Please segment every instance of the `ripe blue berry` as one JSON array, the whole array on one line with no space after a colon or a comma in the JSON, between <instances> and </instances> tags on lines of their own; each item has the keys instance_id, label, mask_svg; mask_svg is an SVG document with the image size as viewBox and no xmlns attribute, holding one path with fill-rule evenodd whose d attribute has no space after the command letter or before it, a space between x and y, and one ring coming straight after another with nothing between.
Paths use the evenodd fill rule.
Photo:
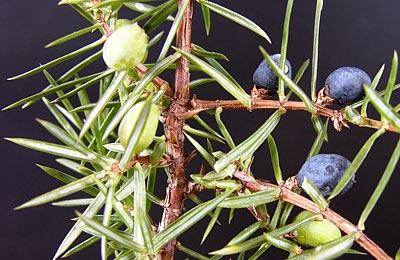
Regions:
<instances>
[{"instance_id":1,"label":"ripe blue berry","mask_svg":"<svg viewBox=\"0 0 400 260\"><path fill-rule=\"evenodd\" d=\"M344 157L340 155L334 154L319 154L314 156L304 163L302 167L296 176L296 178L300 186L301 186L306 176L321 192L325 197L330 195L334 189L341 179L347 169L351 164L349 160ZM352 187L354 180L354 175L353 179L346 185L341 194L345 193Z\"/></svg>"},{"instance_id":2,"label":"ripe blue berry","mask_svg":"<svg viewBox=\"0 0 400 260\"><path fill-rule=\"evenodd\" d=\"M259 65L253 75L253 83L258 87L264 88L268 90L269 94L271 94L271 95L276 93L278 88L278 78L274 71L273 71L265 59ZM291 78L292 75L292 71L290 61L286 60L284 72ZM278 65L280 65L280 61L281 55L279 54L275 54L271 56L272 60Z\"/></svg>"},{"instance_id":3,"label":"ripe blue berry","mask_svg":"<svg viewBox=\"0 0 400 260\"><path fill-rule=\"evenodd\" d=\"M368 74L364 71L358 68L354 67L341 67L332 72L327 78L325 82L325 94L331 98L335 100L340 104L350 104L360 99L364 96L363 84L371 85L371 80Z\"/></svg>"}]
</instances>

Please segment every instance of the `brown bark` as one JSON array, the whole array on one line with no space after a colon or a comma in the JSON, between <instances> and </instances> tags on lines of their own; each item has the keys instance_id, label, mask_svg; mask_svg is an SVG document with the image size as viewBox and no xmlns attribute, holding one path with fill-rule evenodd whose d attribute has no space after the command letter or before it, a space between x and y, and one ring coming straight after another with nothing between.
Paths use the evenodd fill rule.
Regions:
<instances>
[{"instance_id":1,"label":"brown bark","mask_svg":"<svg viewBox=\"0 0 400 260\"><path fill-rule=\"evenodd\" d=\"M263 181L259 181L254 179L250 176L242 172L236 172L234 176L243 182L248 189L254 192L266 190L280 188L280 200L290 203L307 210L315 213L320 214L326 219L332 222L344 232L348 234L355 232L359 232L359 236L355 241L362 247L370 254L374 257L379 260L388 260L392 259L388 254L375 243L356 226L329 208L323 211L312 201L298 194L283 186L279 186Z\"/></svg>"},{"instance_id":2,"label":"brown bark","mask_svg":"<svg viewBox=\"0 0 400 260\"><path fill-rule=\"evenodd\" d=\"M182 130L184 119L179 119L176 115L187 111L187 104L189 100L189 85L190 79L189 62L186 58L182 57L177 62L177 66L175 76L175 86L169 109L164 113L165 119L164 126L167 139L167 153L170 159L168 186L166 192L163 216L159 228L159 232L176 220L181 214L183 206L184 193L186 186L185 169L184 164L185 160L184 155L184 136ZM184 17L177 33L177 47L187 52L191 52L191 23L193 11L193 4L191 0L185 12ZM174 258L175 249L176 245L176 241L170 241L164 249L160 252L159 259L165 260ZM179 0L179 8L181 8L184 1Z\"/></svg>"}]
</instances>

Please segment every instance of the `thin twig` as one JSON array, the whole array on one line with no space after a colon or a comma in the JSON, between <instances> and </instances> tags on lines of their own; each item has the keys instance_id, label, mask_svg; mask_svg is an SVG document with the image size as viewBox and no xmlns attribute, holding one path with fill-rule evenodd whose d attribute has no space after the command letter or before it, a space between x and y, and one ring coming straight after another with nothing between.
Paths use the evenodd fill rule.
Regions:
<instances>
[{"instance_id":1,"label":"thin twig","mask_svg":"<svg viewBox=\"0 0 400 260\"><path fill-rule=\"evenodd\" d=\"M165 133L167 140L167 153L171 159L169 169L168 185L164 202L164 210L161 222L159 227L159 231L164 229L181 215L186 186L184 148L184 136L182 130L184 124L184 120L178 118L176 115L187 111L187 104L189 100L189 87L190 77L189 62L186 58L182 57L177 61L176 67L175 80L175 86L169 109L163 114L165 118L164 123ZM177 47L187 52L191 52L191 39L193 6L193 2L190 1L176 36ZM165 260L174 259L174 255L176 246L176 241L170 241L158 256L158 259ZM179 0L179 8L182 8L184 1Z\"/></svg>"},{"instance_id":2,"label":"thin twig","mask_svg":"<svg viewBox=\"0 0 400 260\"><path fill-rule=\"evenodd\" d=\"M224 109L231 110L245 109L249 110L277 109L283 108L289 110L296 110L307 111L305 104L299 101L287 101L281 102L277 100L270 100L252 99L252 104L251 109L249 109L237 100L217 100L213 101L196 99L195 95L190 102L190 106L188 111L177 115L181 119L186 120L203 111L214 109L220 107ZM368 118L362 118L358 123L346 122L344 112L337 110L330 109L326 107L316 105L315 114L328 117L340 124L344 124L351 123L360 127L364 127L378 129L383 128L391 132L400 133L396 128L389 124L382 124L382 122Z\"/></svg>"},{"instance_id":3,"label":"thin twig","mask_svg":"<svg viewBox=\"0 0 400 260\"><path fill-rule=\"evenodd\" d=\"M358 228L350 222L332 210L328 208L323 212L315 203L283 186L274 185L265 181L256 180L247 174L239 171L234 174L235 177L243 182L246 188L254 192L262 191L270 189L280 189L280 200L290 203L314 213L321 214L326 219L330 221L347 234L355 232L359 232L359 236L356 240L356 242L374 257L379 260L388 260L392 259L387 253L376 244Z\"/></svg>"},{"instance_id":4,"label":"thin twig","mask_svg":"<svg viewBox=\"0 0 400 260\"><path fill-rule=\"evenodd\" d=\"M119 161L114 162L112 165L111 169L113 173L118 174L122 174L127 171L127 170L132 168L138 163L142 165L150 165L154 166L156 165L161 167L165 167L169 165L170 163L170 159L168 155L164 154L162 158L160 160L156 162L152 162L150 158L150 156L133 156L131 160L125 167L123 170L119 167Z\"/></svg>"},{"instance_id":5,"label":"thin twig","mask_svg":"<svg viewBox=\"0 0 400 260\"><path fill-rule=\"evenodd\" d=\"M164 80L159 77L155 77L152 82L155 84L158 89L159 89L163 86L167 87L166 88L165 96L171 97L173 94L173 88L171 87L170 86L168 82ZM148 73L149 69L144 65L142 64L138 64L135 68L135 69L140 75L144 75Z\"/></svg>"},{"instance_id":6,"label":"thin twig","mask_svg":"<svg viewBox=\"0 0 400 260\"><path fill-rule=\"evenodd\" d=\"M102 11L98 9L98 11L96 8L95 12L96 20L97 24L101 24L102 29L105 36L108 37L112 34L112 30L109 26L105 20L105 16L103 12ZM92 0L93 7L94 6L99 5L101 1L99 0Z\"/></svg>"}]
</instances>

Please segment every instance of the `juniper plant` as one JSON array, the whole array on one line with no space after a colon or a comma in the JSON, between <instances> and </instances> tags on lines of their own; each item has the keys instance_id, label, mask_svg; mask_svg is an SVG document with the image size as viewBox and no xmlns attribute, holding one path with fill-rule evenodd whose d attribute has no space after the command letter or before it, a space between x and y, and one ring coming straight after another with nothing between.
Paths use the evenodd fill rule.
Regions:
<instances>
[{"instance_id":1,"label":"juniper plant","mask_svg":"<svg viewBox=\"0 0 400 260\"><path fill-rule=\"evenodd\" d=\"M41 100L54 116L56 123L40 120L40 124L63 144L19 138L6 138L11 142L58 157L57 162L71 170L70 174L45 166L40 166L44 171L64 184L17 207L21 209L48 203L62 207L79 206L87 207L83 212L77 212L75 223L59 246L54 259L73 255L96 243L101 243L101 259L173 259L176 249L195 259L218 259L225 255L240 254L238 259L243 259L247 250L258 248L248 259L262 258L270 246L287 251L290 259L331 259L346 253L358 253L350 249L355 241L376 259L393 259L364 233L365 223L385 188L400 156L400 141L396 146L381 179L367 203L356 226L329 208L329 202L342 192L353 178L377 138L387 132L400 133L399 106L391 107L390 102L391 95L400 85L395 85L398 63L397 52L394 53L389 79L385 91L375 91L384 68L377 73L371 84L363 85L366 97L339 110L332 109L317 93L316 84L318 63L319 29L323 0L316 0L313 48L311 64L311 98L298 83L311 62L306 61L292 79L285 69L291 12L294 0L288 0L284 24L280 62L276 62L262 46L260 50L268 66L278 77L278 98L262 96L262 90L255 88L248 94L217 60L226 59L225 55L204 49L191 41L193 5L200 5L207 35L210 30L210 12L220 15L261 36L267 45L270 41L266 32L251 20L224 6L205 0L169 0L150 5L145 1L111 0L63 0L59 3L74 8L90 25L50 43L48 47L58 45L93 31L99 32L99 40L10 79L17 80L42 72L50 83L42 91L13 103L5 108L27 107ZM292 110L302 110L309 113L317 135L307 158L318 154L327 137L327 129L330 119L337 131L350 125L375 129L348 167L326 200L314 183L305 178L300 187L294 176L283 181L276 142L271 134L283 116ZM254 224L239 233L224 248L211 252L212 257L202 255L179 243L179 236L203 219L212 217L202 239L206 239L224 208L229 208L232 215L235 209L249 210L255 219ZM250 112L259 109L275 110L270 117L241 143L235 143L221 117L224 109L245 109ZM295 241L294 231L322 217L347 235L307 250ZM255 179L251 167L255 151L266 141L269 146L276 184ZM232 100L200 100L189 94L191 89L214 81L233 96ZM184 140L192 144L212 170L206 173L203 165L198 173L189 176L185 170L195 153L184 156ZM156 64L144 64L147 53L152 51L152 46L163 38L163 33L151 33L168 21L172 22ZM47 69L88 52L94 52L58 78L53 78ZM166 171L168 176L166 198L158 198L153 193L157 175ZM95 74L85 75L84 69L103 56L109 67ZM294 206L316 213L289 224L287 220ZM152 205L164 207L160 224L153 221L148 213ZM219 129L215 130L200 117L204 111L213 111ZM118 20L119 9L132 9L137 15L130 20ZM215 197L202 203L195 194L205 190L215 190ZM100 93L99 101L92 103L85 89L98 86ZM369 102L380 113L381 119L371 119L366 115ZM175 82L168 82L162 78L163 71L175 69ZM153 135L158 123L153 118L159 118L165 128L162 136ZM184 198L192 199L197 205L183 213ZM202 71L206 77L191 80L189 73L194 70ZM226 144L224 151L214 151L212 141ZM271 218L267 210L274 201L278 203ZM189 126L192 119L199 123L204 129L195 129ZM75 242L83 232L91 237L80 243ZM81 105L73 106L69 99L77 95ZM70 200L65 197L77 193L83 198ZM208 147L201 146L200 137L208 142ZM133 33L126 38L119 39L124 32ZM301 101L289 100L292 94L296 95ZM258 236L253 235L260 230L264 233ZM324 125L322 117L329 119ZM55 93L56 99L49 100Z\"/></svg>"}]
</instances>

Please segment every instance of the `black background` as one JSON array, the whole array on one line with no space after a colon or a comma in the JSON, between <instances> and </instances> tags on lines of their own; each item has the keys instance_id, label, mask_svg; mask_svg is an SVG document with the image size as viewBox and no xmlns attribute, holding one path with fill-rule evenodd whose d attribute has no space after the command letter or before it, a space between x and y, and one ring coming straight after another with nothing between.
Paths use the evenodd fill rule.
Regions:
<instances>
[{"instance_id":1,"label":"black background","mask_svg":"<svg viewBox=\"0 0 400 260\"><path fill-rule=\"evenodd\" d=\"M2 259L50 259L64 236L72 225L70 218L75 217L72 209L55 208L48 205L20 211L12 211L14 207L37 195L57 187L60 183L50 178L36 167L35 163L62 168L54 162L55 157L24 149L1 139L1 223L0 227ZM63 35L89 25L74 10L66 6L58 7L56 1L0 1L0 22L1 26L0 57L1 107L41 90L47 84L42 74L19 81L6 82L7 78L36 66L93 41L98 35L91 35L51 49L44 49L42 46ZM320 59L318 75L318 86L322 88L325 77L334 69L341 66L357 66L367 71L372 77L383 63L387 64L386 71L378 89L383 88L386 82L393 51L400 44L400 35L398 31L400 2L391 0L336 0L325 2L322 19L320 41ZM252 73L262 58L257 46L263 45L269 53L279 52L282 27L285 9L285 1L272 0L266 1L225 1L224 5L249 17L267 31L274 43L270 46L261 38L226 19L212 13L212 27L210 36L206 38L199 8L194 9L193 41L209 50L223 52L230 58L230 62L222 62L243 86L251 86ZM332 201L331 207L356 224L365 205L388 161L397 139L396 134L388 133L377 141L357 175L357 183L349 193ZM315 137L308 113L288 111L273 134L279 147L282 168L285 178L294 175L301 166ZM390 254L394 255L400 243L398 234L400 214L398 208L400 175L397 168L387 188L366 224L366 233ZM295 2L291 25L288 56L295 71L312 55L312 33L315 5L315 1L305 0ZM1 137L24 137L56 142L34 121L36 117L54 121L42 103L38 103L24 110L15 109L0 113ZM186 246L205 253L223 247L238 231L254 221L249 213L244 210L238 211L231 225L227 226L227 211L220 218L224 225L216 227L202 247L198 246L207 223L207 218L178 239ZM352 126L350 130L346 129L340 133L329 127L330 140L321 151L325 153L337 153L352 159L373 131ZM222 116L237 143L241 142L267 118L271 111L259 111L252 113L240 112L224 112ZM274 180L267 147L265 143L256 154L253 170L258 178ZM211 84L194 90L199 98L218 99L232 98L219 86ZM95 246L89 250L70 259L99 259L99 249ZM58 76L79 60L78 58L49 70L54 76ZM160 171L158 195L163 198L165 186L165 176ZM200 155L189 168L188 173L196 173L200 164ZM308 93L310 68L300 84ZM279 259L287 255L271 249L270 259ZM88 71L100 71L105 67L101 60ZM149 57L150 62L158 56L160 43ZM370 259L370 256L346 256L341 259ZM161 210L154 210L155 221L159 221ZM125 17L133 17L133 12L125 11ZM399 96L395 95L391 104L396 105ZM378 117L371 108L370 116ZM203 115L211 122L213 116ZM183 255L178 255L177 259L184 259ZM193 78L200 77L195 72ZM162 28L168 30L168 24ZM171 79L171 75L166 75L167 79Z\"/></svg>"}]
</instances>

